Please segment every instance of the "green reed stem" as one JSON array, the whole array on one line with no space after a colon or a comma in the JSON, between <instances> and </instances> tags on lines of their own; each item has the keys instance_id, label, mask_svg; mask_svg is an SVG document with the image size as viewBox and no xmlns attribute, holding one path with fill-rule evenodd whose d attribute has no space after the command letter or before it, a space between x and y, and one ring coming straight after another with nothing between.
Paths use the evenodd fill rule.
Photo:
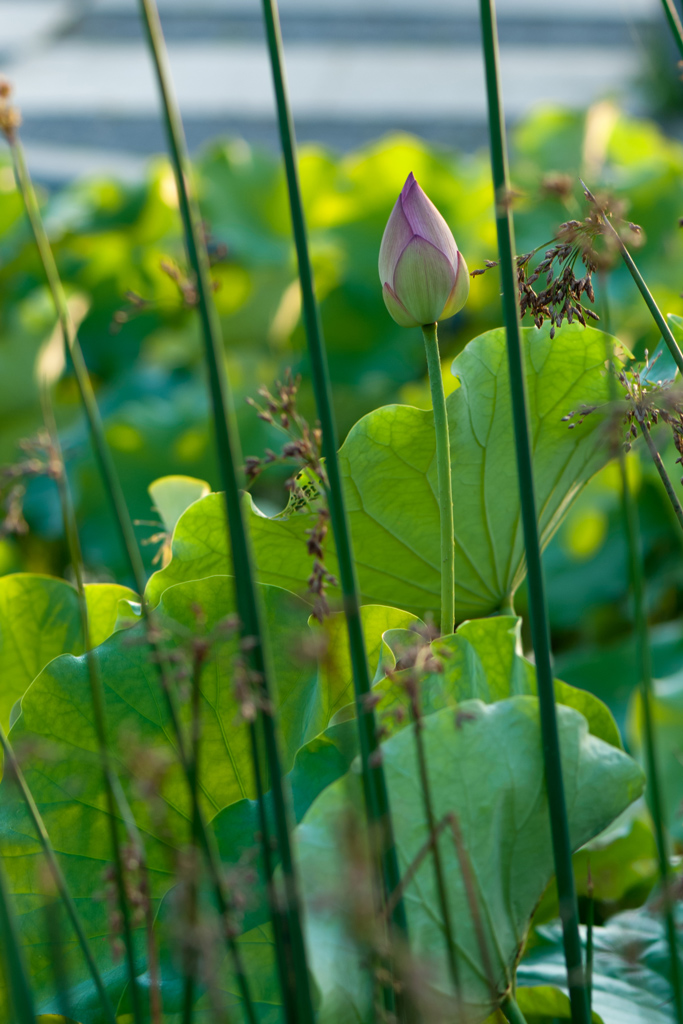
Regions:
<instances>
[{"instance_id":1,"label":"green reed stem","mask_svg":"<svg viewBox=\"0 0 683 1024\"><path fill-rule=\"evenodd\" d=\"M498 42L494 0L480 0L481 19L488 101L488 116L505 323L522 520L527 564L530 620L536 665L542 741L552 840L573 1024L589 1024L577 905L555 704L549 627L546 603L534 485L521 330L519 322L514 233L504 120L500 86Z\"/></svg>"},{"instance_id":2,"label":"green reed stem","mask_svg":"<svg viewBox=\"0 0 683 1024\"><path fill-rule=\"evenodd\" d=\"M141 608L150 646L157 661L162 691L175 736L179 760L189 786L188 759L181 721L175 698L165 669L166 661L157 641L150 608L144 596L146 577L132 523L115 467L105 437L103 425L88 372L41 216L21 145L14 134L9 140L14 162L15 173L58 316L59 323L67 346L88 425L91 439L107 494L113 510L131 573L141 600ZM225 892L215 840L200 812L200 822L202 846L220 915L225 920L231 908ZM258 1024L239 950L229 928L224 937L231 956L249 1024Z\"/></svg>"},{"instance_id":3,"label":"green reed stem","mask_svg":"<svg viewBox=\"0 0 683 1024\"><path fill-rule=\"evenodd\" d=\"M267 839L262 845L263 864L275 941L275 957L283 1000L284 1013L287 1024L297 1024L297 1008L295 996L295 987L296 977L293 967L287 936L287 921L278 895L273 876L274 867L270 841L270 832L261 772L258 739L255 723L251 722L249 726L250 744L255 778L260 834Z\"/></svg>"},{"instance_id":4,"label":"green reed stem","mask_svg":"<svg viewBox=\"0 0 683 1024\"><path fill-rule=\"evenodd\" d=\"M64 904L102 1005L108 1024L116 1024L116 1016L90 946L65 878L60 866L43 820L4 729L0 726L0 746L2 746L6 766L16 782L20 793L26 805L56 888Z\"/></svg>"},{"instance_id":5,"label":"green reed stem","mask_svg":"<svg viewBox=\"0 0 683 1024\"><path fill-rule=\"evenodd\" d=\"M461 1000L461 989L454 935L443 864L439 847L439 834L433 804L424 739L422 732L424 727L421 715L417 690L418 683L415 683L411 698L414 733L424 812L428 830L431 840L433 866L436 886L442 913L447 959L452 982L458 1003L458 1013L462 1011Z\"/></svg>"},{"instance_id":6,"label":"green reed stem","mask_svg":"<svg viewBox=\"0 0 683 1024\"><path fill-rule=\"evenodd\" d=\"M122 851L119 837L113 779L114 772L109 752L106 724L104 691L98 665L92 650L87 604L84 583L84 568L75 512L69 488L48 386L44 382L40 385L44 420L59 469L56 478L65 535L71 563L75 578L82 635L86 656L95 731L104 784L110 842L114 866L114 873L131 994L132 1013L135 1024L142 1024L143 1016L135 960L135 951L130 910L126 890Z\"/></svg>"},{"instance_id":7,"label":"green reed stem","mask_svg":"<svg viewBox=\"0 0 683 1024\"><path fill-rule=\"evenodd\" d=\"M359 730L359 741L366 810L371 832L379 835L385 898L400 890L400 876L385 775L380 758L374 755L378 749L377 731L374 713L367 699L371 688L360 610L360 599L337 450L337 435L329 371L310 258L297 163L295 133L285 74L283 49L277 0L264 0L262 4L275 91L279 130L285 168L302 297L303 311L316 405L321 425L328 485L327 495L338 560L340 579L347 625ZM403 898L394 904L392 923L399 932L407 935L407 921Z\"/></svg>"},{"instance_id":8,"label":"green reed stem","mask_svg":"<svg viewBox=\"0 0 683 1024\"><path fill-rule=\"evenodd\" d=\"M628 552L630 577L633 596L637 654L639 668L648 797L649 806L654 826L660 876L663 888L665 929L667 937L674 1004L677 1024L683 1024L683 974L678 947L678 939L670 890L671 871L668 853L661 787L656 747L656 736L652 714L653 683L651 653L645 604L641 538L637 506L629 485L623 449L619 456L622 490L622 509ZM603 214L603 219L619 242L621 253L679 368L683 362L683 357L669 326L631 258L613 227ZM639 426L650 456L657 470L678 521L683 529L683 510L646 422L641 416L637 416ZM595 200L584 186L589 199Z\"/></svg>"},{"instance_id":9,"label":"green reed stem","mask_svg":"<svg viewBox=\"0 0 683 1024\"><path fill-rule=\"evenodd\" d=\"M137 855L141 879L140 887L146 897L144 911L148 953L147 970L149 977L150 999L150 1024L162 1024L162 1007L158 955L154 931L155 918L150 898L149 871L144 843L129 803L117 775L112 775L113 790L118 810L132 848Z\"/></svg>"},{"instance_id":10,"label":"green reed stem","mask_svg":"<svg viewBox=\"0 0 683 1024\"><path fill-rule=\"evenodd\" d=\"M0 855L0 953L5 965L5 979L13 1010L16 1024L35 1024L35 1012L33 995L29 980L6 879L4 865Z\"/></svg>"},{"instance_id":11,"label":"green reed stem","mask_svg":"<svg viewBox=\"0 0 683 1024\"><path fill-rule=\"evenodd\" d=\"M219 461L226 501L227 520L236 580L236 600L243 638L249 638L248 659L262 690L262 709L260 717L271 781L276 833L282 868L293 960L296 972L296 992L301 1024L313 1024L314 1015L302 921L298 881L291 846L289 815L272 706L269 665L262 628L246 527L243 519L239 485L242 474L242 461L231 393L225 370L219 321L211 295L208 257L196 197L191 193L189 160L182 122L173 91L165 43L155 0L139 0L160 91L171 159L174 169L187 251L197 287L198 304L209 374Z\"/></svg>"},{"instance_id":12,"label":"green reed stem","mask_svg":"<svg viewBox=\"0 0 683 1024\"><path fill-rule=\"evenodd\" d=\"M101 419L92 385L48 238L42 220L20 140L15 136L10 141L15 173L58 317L59 322L74 372L81 400L85 411L93 446L110 503L114 511L123 546L139 593L143 595L145 582L145 571L132 524L115 466L105 438L104 427Z\"/></svg>"},{"instance_id":13,"label":"green reed stem","mask_svg":"<svg viewBox=\"0 0 683 1024\"><path fill-rule=\"evenodd\" d=\"M628 480L623 450L620 454L623 518L627 542L636 634L637 661L640 673L640 686L647 779L648 802L654 826L661 882L663 890L665 927L669 949L670 970L677 1024L683 1024L683 977L678 949L678 939L670 890L671 874L666 835L660 777L652 712L653 686L651 652L645 603L642 550L638 511ZM643 426L644 436L652 443L647 427Z\"/></svg>"},{"instance_id":14,"label":"green reed stem","mask_svg":"<svg viewBox=\"0 0 683 1024\"><path fill-rule=\"evenodd\" d=\"M654 826L660 873L664 894L664 913L677 1024L683 1024L681 1000L681 972L676 929L669 893L670 865L667 853L666 834L656 747L656 735L652 720L651 708L653 691L651 654L646 609L642 546L637 504L629 483L624 449L620 445L618 458L622 492L622 516L627 547L629 572L633 600L637 663L640 671L640 685L645 741L646 768L649 806ZM592 983L592 919L594 906L591 881L586 953L589 1009L591 1005ZM601 280L602 311L606 331L610 331L610 310L607 276ZM618 399L611 346L606 344L607 361L610 367L610 398L613 403ZM673 491L657 449L655 464L666 477L667 491ZM646 438L654 448L649 432ZM641 423L641 428L646 431L647 427Z\"/></svg>"},{"instance_id":15,"label":"green reed stem","mask_svg":"<svg viewBox=\"0 0 683 1024\"><path fill-rule=\"evenodd\" d=\"M436 323L422 326L425 344L435 427L440 519L441 551L441 635L447 635L453 632L455 616L454 599L454 523L449 430L438 343L437 327Z\"/></svg>"},{"instance_id":16,"label":"green reed stem","mask_svg":"<svg viewBox=\"0 0 683 1024\"><path fill-rule=\"evenodd\" d=\"M588 900L586 928L586 987L589 1013L592 1013L592 982L593 970L594 948L593 938L595 902L591 895Z\"/></svg>"},{"instance_id":17,"label":"green reed stem","mask_svg":"<svg viewBox=\"0 0 683 1024\"><path fill-rule=\"evenodd\" d=\"M647 448L653 462L657 470L678 521L683 529L683 508L676 494L672 483L669 477L660 455L655 445L648 427L646 423L639 419L638 423Z\"/></svg>"},{"instance_id":18,"label":"green reed stem","mask_svg":"<svg viewBox=\"0 0 683 1024\"><path fill-rule=\"evenodd\" d=\"M507 1020L512 1024L527 1024L526 1020L513 996L510 994L504 998L501 1004L501 1009Z\"/></svg>"},{"instance_id":19,"label":"green reed stem","mask_svg":"<svg viewBox=\"0 0 683 1024\"><path fill-rule=\"evenodd\" d=\"M674 0L662 0L663 9L673 36L682 58L683 58L683 24L673 1Z\"/></svg>"},{"instance_id":20,"label":"green reed stem","mask_svg":"<svg viewBox=\"0 0 683 1024\"><path fill-rule=\"evenodd\" d=\"M64 941L63 930L61 926L59 900L56 898L47 900L44 909L45 933L48 939L49 959L55 990L57 1011L60 1015L68 1020L74 1020L74 1012L71 1005L69 979L64 954Z\"/></svg>"},{"instance_id":21,"label":"green reed stem","mask_svg":"<svg viewBox=\"0 0 683 1024\"><path fill-rule=\"evenodd\" d=\"M629 270L668 348L678 367L679 371L683 374L683 354L665 318L659 309L656 302L629 252L607 216L599 207L595 198L582 182L585 194L600 212L604 224L617 244L624 262Z\"/></svg>"},{"instance_id":22,"label":"green reed stem","mask_svg":"<svg viewBox=\"0 0 683 1024\"><path fill-rule=\"evenodd\" d=\"M201 733L201 676L207 650L200 640L194 652L191 692L191 710L189 766L190 771L191 823L191 839L193 856L200 850L199 798L200 745ZM191 1024L194 1012L197 968L198 964L196 954L193 948L191 962L186 972L184 986L183 1024ZM189 888L188 927L192 936L196 934L198 915L198 879L192 876L188 883ZM198 865L193 863L191 875L197 870Z\"/></svg>"}]
</instances>

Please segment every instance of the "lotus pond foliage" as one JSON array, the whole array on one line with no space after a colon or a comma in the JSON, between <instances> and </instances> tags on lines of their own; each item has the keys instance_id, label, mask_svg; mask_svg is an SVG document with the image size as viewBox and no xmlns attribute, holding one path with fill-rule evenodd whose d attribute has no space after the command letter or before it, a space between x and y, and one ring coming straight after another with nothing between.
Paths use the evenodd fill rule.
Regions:
<instances>
[{"instance_id":1,"label":"lotus pond foliage","mask_svg":"<svg viewBox=\"0 0 683 1024\"><path fill-rule=\"evenodd\" d=\"M582 113L542 109L516 128L512 144L512 192L495 202L487 154L465 156L397 135L342 157L312 146L297 156L275 3L263 0L285 163L238 140L215 142L189 168L153 0L142 0L173 160L158 159L138 186L99 179L32 196L9 89L0 91L0 122L15 163L0 166L0 734L5 759L0 791L0 1020L14 1024L469 1024L520 1023L682 1024L681 940L683 564L681 477L683 406L680 390L683 147L605 101ZM495 32L482 1L485 51L495 72ZM528 435L530 485L519 493L523 470L522 420ZM493 129L494 179L507 182L502 135L498 167ZM488 100L500 102L492 72Z\"/></svg>"}]
</instances>

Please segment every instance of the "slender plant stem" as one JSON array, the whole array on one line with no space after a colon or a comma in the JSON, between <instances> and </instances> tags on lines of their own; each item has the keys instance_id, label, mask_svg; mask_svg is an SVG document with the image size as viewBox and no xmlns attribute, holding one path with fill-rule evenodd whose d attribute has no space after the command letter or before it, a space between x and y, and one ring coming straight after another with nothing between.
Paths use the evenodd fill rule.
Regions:
<instances>
[{"instance_id":1,"label":"slender plant stem","mask_svg":"<svg viewBox=\"0 0 683 1024\"><path fill-rule=\"evenodd\" d=\"M297 1024L297 1005L294 997L295 987L295 977L290 952L290 945L287 940L287 921L273 876L274 867L270 841L270 832L260 763L261 759L255 722L249 722L249 733L257 796L257 805L261 838L266 837L266 842L262 841L263 864L275 941L275 957L283 1000L283 1005L287 1024Z\"/></svg>"},{"instance_id":2,"label":"slender plant stem","mask_svg":"<svg viewBox=\"0 0 683 1024\"><path fill-rule=\"evenodd\" d=\"M148 970L150 981L150 1008L151 1024L162 1024L161 1018L162 1012L158 957L158 953L154 936L154 915L149 898L149 872L144 843L129 803L118 778L114 773L112 778L114 795L120 817L124 825L132 849L137 856L141 878L141 888L146 899L145 913L148 953Z\"/></svg>"},{"instance_id":3,"label":"slender plant stem","mask_svg":"<svg viewBox=\"0 0 683 1024\"><path fill-rule=\"evenodd\" d=\"M648 801L653 821L664 900L664 915L669 951L671 980L677 1024L683 1024L683 977L678 949L678 939L670 891L671 873L667 844L659 768L657 759L655 731L652 716L652 702L653 690L651 653L645 604L645 587L643 574L641 541L637 506L629 484L623 450L620 457L623 517L627 543L635 622L637 659L640 675L640 686L647 779ZM655 448L647 427L641 423L645 439Z\"/></svg>"},{"instance_id":4,"label":"slender plant stem","mask_svg":"<svg viewBox=\"0 0 683 1024\"><path fill-rule=\"evenodd\" d=\"M86 657L96 739L104 783L110 843L114 866L114 874L129 980L133 1018L136 1024L141 1024L143 1018L140 992L135 960L135 950L130 910L127 895L113 779L114 773L109 752L106 724L104 691L97 661L92 650L87 603L84 582L84 568L75 512L69 488L51 400L48 387L43 383L40 388L44 419L57 465L56 480L68 550L75 578L81 628Z\"/></svg>"},{"instance_id":5,"label":"slender plant stem","mask_svg":"<svg viewBox=\"0 0 683 1024\"><path fill-rule=\"evenodd\" d=\"M144 592L145 571L123 492L106 439L94 392L49 241L42 220L20 140L15 135L10 141L15 173L40 257L48 283L86 416L94 450L111 504L136 586L140 594Z\"/></svg>"},{"instance_id":6,"label":"slender plant stem","mask_svg":"<svg viewBox=\"0 0 683 1024\"><path fill-rule=\"evenodd\" d=\"M233 404L225 370L218 318L211 296L208 255L202 231L200 213L190 186L190 168L183 127L173 89L164 39L155 0L139 0L161 96L170 154L174 170L187 251L197 287L198 305L208 366L219 462L226 499L227 522L233 557L237 606L243 636L248 644L247 657L262 694L260 719L271 780L276 832L281 861L293 959L296 973L296 992L301 1024L313 1024L314 1015L303 930L298 881L291 846L287 799L272 708L269 664L262 627L246 528L243 518L239 487L242 462Z\"/></svg>"},{"instance_id":7,"label":"slender plant stem","mask_svg":"<svg viewBox=\"0 0 683 1024\"><path fill-rule=\"evenodd\" d=\"M150 609L144 595L146 581L144 568L123 493L105 437L103 425L88 373L44 226L19 140L14 134L10 140L16 177L23 197L28 217L46 275L74 371L92 442L104 483L118 526L123 546L136 587L141 599L141 608L149 642L158 666L162 691L176 740L178 757L189 785L188 758L177 704L166 670L166 659L158 643ZM230 911L230 904L225 892L215 840L200 812L200 822L202 846L220 915L225 920ZM226 928L225 941L233 960L237 979L249 1024L256 1024L256 1017L238 947L230 930Z\"/></svg>"},{"instance_id":8,"label":"slender plant stem","mask_svg":"<svg viewBox=\"0 0 683 1024\"><path fill-rule=\"evenodd\" d=\"M442 913L446 953L452 982L458 1004L459 1016L462 1008L461 1003L462 997L453 928L443 865L439 845L439 837L433 804L423 732L424 725L420 711L417 689L419 682L415 679L411 696L413 725L424 812L429 834L432 838L432 856L436 886Z\"/></svg>"},{"instance_id":9,"label":"slender plant stem","mask_svg":"<svg viewBox=\"0 0 683 1024\"><path fill-rule=\"evenodd\" d=\"M0 855L0 953L5 963L5 977L14 1013L16 1024L35 1024L35 1012L33 995L28 976L13 909L11 905L2 857Z\"/></svg>"},{"instance_id":10,"label":"slender plant stem","mask_svg":"<svg viewBox=\"0 0 683 1024\"><path fill-rule=\"evenodd\" d=\"M683 981L678 945L678 940L669 888L671 873L667 847L662 795L656 745L656 735L652 718L652 701L653 689L651 653L646 608L642 544L637 503L630 486L624 449L620 445L618 458L622 493L622 516L628 555L629 576L632 589L637 663L639 669L647 779L648 802L654 826L660 876L663 890L665 927L669 951L670 967L677 1024L683 1024ZM646 425L640 421L648 449L654 460L668 494L677 503L679 502ZM587 966L587 982L590 1010L592 990L592 921L594 902L591 897L589 905L590 915L586 954ZM610 330L610 311L608 281L606 275L601 283L603 314L607 332ZM615 374L610 372L611 401L617 400ZM613 353L607 344L607 361L612 369ZM589 887L592 898L592 878Z\"/></svg>"},{"instance_id":11,"label":"slender plant stem","mask_svg":"<svg viewBox=\"0 0 683 1024\"><path fill-rule=\"evenodd\" d=\"M441 635L447 635L453 632L455 616L454 605L454 526L449 429L438 344L437 327L436 323L422 326L425 345L434 417L439 498L441 549Z\"/></svg>"},{"instance_id":12,"label":"slender plant stem","mask_svg":"<svg viewBox=\"0 0 683 1024\"><path fill-rule=\"evenodd\" d=\"M480 0L482 31L486 76L491 154L506 331L514 429L523 529L527 564L530 620L537 676L542 741L552 840L573 1024L588 1024L589 1018L569 832L555 704L550 643L533 475L516 273L514 233L504 120L501 97L497 30L494 0Z\"/></svg>"},{"instance_id":13,"label":"slender plant stem","mask_svg":"<svg viewBox=\"0 0 683 1024\"><path fill-rule=\"evenodd\" d=\"M594 952L594 945L593 938L595 910L595 902L593 898L593 890L592 881L590 879L588 897L588 902L586 920L586 987L589 1013L592 1013L592 984ZM589 869L589 880L590 878L590 866Z\"/></svg>"},{"instance_id":14,"label":"slender plant stem","mask_svg":"<svg viewBox=\"0 0 683 1024\"><path fill-rule=\"evenodd\" d=\"M680 525L683 529L683 508L676 494L672 483L669 477L660 455L655 445L648 427L640 418L638 423L648 451L661 479L670 502Z\"/></svg>"},{"instance_id":15,"label":"slender plant stem","mask_svg":"<svg viewBox=\"0 0 683 1024\"><path fill-rule=\"evenodd\" d=\"M328 483L328 501L338 560L347 626L359 731L359 741L366 811L373 845L376 833L380 838L380 854L386 899L400 890L400 876L385 775L379 756L374 756L378 748L377 729L373 710L368 699L371 685L360 613L360 599L337 450L337 436L329 371L318 305L316 299L298 171L295 132L287 88L279 14L276 0L263 0L262 4L275 91L280 137L283 154L302 297L303 311L316 405L321 425ZM392 924L401 933L407 936L407 920L402 896L393 905Z\"/></svg>"},{"instance_id":16,"label":"slender plant stem","mask_svg":"<svg viewBox=\"0 0 683 1024\"><path fill-rule=\"evenodd\" d=\"M194 651L191 696L191 728L189 757L191 812L191 840L192 862L189 869L190 877L188 883L188 910L187 919L189 934L190 955L185 974L184 987L183 1024L192 1024L195 998L195 981L198 963L196 947L196 937L198 922L198 880L195 876L199 866L197 856L200 850L199 785L201 721L201 675L206 653L204 645L200 640Z\"/></svg>"},{"instance_id":17,"label":"slender plant stem","mask_svg":"<svg viewBox=\"0 0 683 1024\"><path fill-rule=\"evenodd\" d=\"M501 1010L510 1024L527 1024L526 1020L513 996L510 994L504 998L501 1004Z\"/></svg>"},{"instance_id":18,"label":"slender plant stem","mask_svg":"<svg viewBox=\"0 0 683 1024\"><path fill-rule=\"evenodd\" d=\"M683 24L674 3L674 0L662 0L664 11L666 17L673 36L682 58L683 58Z\"/></svg>"},{"instance_id":19,"label":"slender plant stem","mask_svg":"<svg viewBox=\"0 0 683 1024\"><path fill-rule=\"evenodd\" d=\"M60 866L43 820L5 731L0 724L0 743L2 747L7 772L13 776L26 805L56 888L63 902L85 959L103 1008L107 1024L116 1024L116 1018L103 981L65 878Z\"/></svg>"},{"instance_id":20,"label":"slender plant stem","mask_svg":"<svg viewBox=\"0 0 683 1024\"><path fill-rule=\"evenodd\" d=\"M488 981L492 1005L496 1002L499 995L485 933L480 906L477 897L477 884L458 818L455 812L450 812L447 817L455 847L464 888L480 954L483 971Z\"/></svg>"},{"instance_id":21,"label":"slender plant stem","mask_svg":"<svg viewBox=\"0 0 683 1024\"><path fill-rule=\"evenodd\" d=\"M635 263L619 235L609 219L605 214L588 188L582 183L585 194L590 201L600 213L604 224L617 244L624 262L629 270L670 352L678 367L679 371L683 374L683 354L666 319L663 315Z\"/></svg>"},{"instance_id":22,"label":"slender plant stem","mask_svg":"<svg viewBox=\"0 0 683 1024\"><path fill-rule=\"evenodd\" d=\"M64 941L63 930L61 926L59 900L55 898L47 901L44 908L45 931L48 939L49 949L49 958L55 989L57 1010L60 1015L68 1020L74 1020L74 1013L71 1004L69 981L64 954Z\"/></svg>"}]
</instances>

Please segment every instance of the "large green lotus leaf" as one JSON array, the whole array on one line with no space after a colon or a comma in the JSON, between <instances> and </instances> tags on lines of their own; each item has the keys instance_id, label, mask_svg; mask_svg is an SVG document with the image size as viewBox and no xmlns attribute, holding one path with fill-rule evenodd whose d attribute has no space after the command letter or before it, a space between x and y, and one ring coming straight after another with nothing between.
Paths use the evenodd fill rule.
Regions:
<instances>
[{"instance_id":1,"label":"large green lotus leaf","mask_svg":"<svg viewBox=\"0 0 683 1024\"><path fill-rule=\"evenodd\" d=\"M497 993L501 995L509 988L533 910L554 871L536 698L518 695L489 705L477 700L463 701L456 716L449 708L424 718L423 731L434 809L438 822L450 814L457 816L470 865ZM326 789L313 805L296 832L301 877L308 908L308 935L311 966L323 998L319 1022L366 1021L369 1013L367 975L358 968L362 953L352 939L349 887L349 806L361 804L360 778L353 771ZM572 846L575 850L601 831L643 791L643 775L636 763L623 752L590 734L582 714L560 705L557 710ZM382 748L401 869L404 875L428 839L412 728L403 730L386 741ZM421 982L430 998L451 999L447 974L442 921L430 857L422 861L404 890L412 950L424 963ZM469 1022L483 1022L494 1008L457 857L448 832L440 840L455 931L460 976ZM363 842L361 831L355 838L356 847Z\"/></svg>"},{"instance_id":2,"label":"large green lotus leaf","mask_svg":"<svg viewBox=\"0 0 683 1024\"><path fill-rule=\"evenodd\" d=\"M29 687L11 737L23 761L26 777L46 824L101 964L110 965L106 904L94 897L103 887L102 871L110 859L104 792L97 765L86 657L63 656L51 662ZM188 841L190 823L187 787L175 758L173 733L160 688L157 670L144 639L143 624L115 634L95 651L103 684L110 750L140 828L146 836L152 898L157 901L172 882L173 849ZM237 639L220 632L202 671L202 740L200 764L200 791L207 819L235 800L255 796L246 726L238 721L239 706L233 693L232 678ZM288 772L298 749L328 724L320 716L315 665L298 651L308 627L308 608L293 595L266 586L260 591L273 648L283 764ZM40 850L24 804L8 781L0 787L0 844L39 1001L47 999L53 981L44 940L45 880L40 871ZM232 578L215 577L173 588L165 594L159 613L179 657L184 650L182 641L203 622L207 635L234 609ZM94 1019L90 986L70 929L65 927L68 937L69 975L85 985L79 1011L83 1024ZM158 797L145 797L145 785L158 776ZM123 973L111 977L114 995Z\"/></svg>"},{"instance_id":3,"label":"large green lotus leaf","mask_svg":"<svg viewBox=\"0 0 683 1024\"><path fill-rule=\"evenodd\" d=\"M679 672L669 677L655 681L652 703L652 715L655 734L660 780L664 798L664 810L667 826L673 837L679 842L683 841L683 673ZM644 742L641 699L639 691L635 691L631 700L628 719L628 736L630 744L639 758L644 759Z\"/></svg>"},{"instance_id":4,"label":"large green lotus leaf","mask_svg":"<svg viewBox=\"0 0 683 1024\"><path fill-rule=\"evenodd\" d=\"M19 573L0 577L0 721L7 730L12 708L41 670L54 658L65 653L80 654L84 649L77 593L73 586L64 580L39 574ZM118 602L123 599L135 599L136 595L128 588L115 584L88 584L86 589L91 645L98 646L113 632L116 623Z\"/></svg>"},{"instance_id":5,"label":"large green lotus leaf","mask_svg":"<svg viewBox=\"0 0 683 1024\"><path fill-rule=\"evenodd\" d=\"M645 908L616 915L603 927L595 927L593 931L594 953L592 984L592 1001L594 1019L606 1024L674 1024L676 1017L672 1004L667 941L661 920ZM517 971L517 999L522 1010L529 1018L542 1013L552 1017L570 1018L561 930L559 922L536 929L539 940L523 959Z\"/></svg>"},{"instance_id":6,"label":"large green lotus leaf","mask_svg":"<svg viewBox=\"0 0 683 1024\"><path fill-rule=\"evenodd\" d=\"M440 595L439 558L439 516L433 413L398 404L374 411L355 424L339 452L363 601L402 607L422 617L431 612L438 618ZM472 340L452 365L461 386L448 396L456 541L456 616L458 620L490 613L508 600L525 574L504 329L497 329ZM605 371L606 351L614 340L602 332L574 324L558 330L552 341L547 327L523 329L537 498L543 544L548 541L567 507L590 476L607 460L608 451L601 441L596 414L569 430L562 417L585 406L599 406L609 401L609 383ZM172 563L149 582L149 597L154 603L169 584L227 571L226 532L219 498L209 497L189 508L175 528ZM311 511L299 502L270 519L250 505L249 521L257 566L261 580L304 594L311 568L304 541L311 524ZM334 574L337 568L331 541L327 564Z\"/></svg>"},{"instance_id":7,"label":"large green lotus leaf","mask_svg":"<svg viewBox=\"0 0 683 1024\"><path fill-rule=\"evenodd\" d=\"M477 698L489 703L522 694L537 694L536 668L520 654L521 619L511 616L497 616L491 618L468 621L460 625L456 633L433 641L428 645L423 636L413 630L391 630L384 634L385 648L391 655L383 667L393 669L391 677L377 682L377 688L385 693L378 706L377 714L384 715L387 728L395 728L398 723L393 713L399 707L408 708L408 700L404 684L410 668L400 671L403 665L410 665L422 657L428 668L421 677L420 694L422 710L426 714L471 698ZM593 694L555 679L555 695L558 702L574 708L584 715L592 734L621 749L619 731L609 709ZM435 662L439 670L428 670Z\"/></svg>"},{"instance_id":8,"label":"large green lotus leaf","mask_svg":"<svg viewBox=\"0 0 683 1024\"><path fill-rule=\"evenodd\" d=\"M596 902L599 919L604 920L623 908L642 905L648 897L659 876L655 839L644 799L631 806L603 832L574 854L573 861L576 891L579 897L590 897ZM553 878L535 912L533 921L534 927L545 924L559 916L557 887Z\"/></svg>"},{"instance_id":9,"label":"large green lotus leaf","mask_svg":"<svg viewBox=\"0 0 683 1024\"><path fill-rule=\"evenodd\" d=\"M115 1002L122 991L126 973L120 965L112 966L107 940L106 905L91 897L103 888L102 873L110 858L101 777L95 765L95 743L91 718L86 658L58 657L39 675L23 699L22 714L10 734L19 750L26 750L24 769L82 912ZM186 787L173 758L174 739L144 635L142 623L116 634L95 651L104 686L111 749L138 823L146 835L153 899L158 901L173 882L173 850L187 842L190 827ZM347 771L358 749L354 721L325 730L334 709L348 698L351 682L348 658L324 659L320 671L305 650L319 646L310 633L308 607L293 595L274 587L261 587L261 595L271 642L278 694L278 713L284 769L288 772L295 818L298 822L320 791ZM232 692L232 660L236 652L235 641L219 635L203 673L201 787L206 815L212 822L223 860L236 865L242 855L257 849L258 820L246 728L238 722L238 707ZM41 1009L54 1009L48 951L41 944L47 895L38 869L40 854L24 806L7 781L0 790L0 847L6 860ZM233 609L233 578L213 577L169 588L157 611L179 653L184 639L200 626L209 634ZM371 670L375 670L385 629L406 624L412 618L394 608L362 608ZM98 1008L91 984L65 923L75 998L82 1024L99 1024ZM347 644L343 622L335 616L327 626L335 642ZM150 800L144 793L146 779L160 772L158 797ZM248 913L256 926L264 922L265 912L258 891L256 904ZM140 938L140 970L144 971L144 948Z\"/></svg>"},{"instance_id":10,"label":"large green lotus leaf","mask_svg":"<svg viewBox=\"0 0 683 1024\"><path fill-rule=\"evenodd\" d=\"M260 1024L281 1021L281 999L274 961L263 867L256 836L261 828L256 801L244 799L226 808L215 817L212 824L222 862L236 869L232 876L238 886L240 863L258 871L259 882L250 879L245 894L247 898L241 925L242 933L238 940ZM292 812L294 823L300 822L313 801L325 787L347 772L358 750L356 722L347 722L328 729L299 750L287 779L293 796ZM156 929L161 955L162 994L165 1013L181 1012L183 996L183 979L178 970L178 911L177 888L171 888L162 899L156 919ZM239 987L236 982L231 958L223 955L223 945L216 941L211 952L211 967L215 969L215 981L221 994L230 1005L231 1020L241 1022ZM194 1020L212 1020L210 999L197 986ZM205 900L206 923L210 923L215 912L208 896ZM138 977L144 989L149 987L149 974L146 970ZM273 814L269 792L266 796L268 813ZM129 1009L125 993L121 1001L122 1007ZM280 862L274 850L274 865Z\"/></svg>"}]
</instances>

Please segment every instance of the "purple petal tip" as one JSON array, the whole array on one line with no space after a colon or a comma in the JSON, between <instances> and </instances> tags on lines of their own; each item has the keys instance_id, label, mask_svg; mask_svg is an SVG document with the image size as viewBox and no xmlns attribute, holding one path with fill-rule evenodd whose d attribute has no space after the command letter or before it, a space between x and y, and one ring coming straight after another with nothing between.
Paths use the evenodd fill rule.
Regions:
<instances>
[{"instance_id":1,"label":"purple petal tip","mask_svg":"<svg viewBox=\"0 0 683 1024\"><path fill-rule=\"evenodd\" d=\"M414 185L417 185L413 172L410 172L403 187L401 194L401 199L403 200L407 198L408 194Z\"/></svg>"}]
</instances>

